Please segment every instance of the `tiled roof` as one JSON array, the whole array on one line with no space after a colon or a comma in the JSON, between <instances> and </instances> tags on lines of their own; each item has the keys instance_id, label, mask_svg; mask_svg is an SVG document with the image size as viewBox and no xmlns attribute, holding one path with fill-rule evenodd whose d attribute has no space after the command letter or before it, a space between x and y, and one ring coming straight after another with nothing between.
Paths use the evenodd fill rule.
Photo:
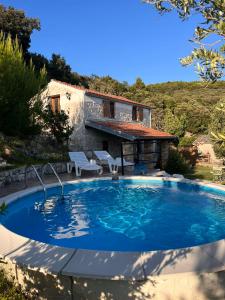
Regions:
<instances>
[{"instance_id":1,"label":"tiled roof","mask_svg":"<svg viewBox=\"0 0 225 300\"><path fill-rule=\"evenodd\" d=\"M107 100L112 100L124 103L132 104L138 106L145 108L150 109L150 107L146 105L144 105L135 101L125 98L125 97L108 94L103 93L93 90L89 89L85 89L84 87L74 85L64 82L53 79L52 81L54 81L68 86L76 89L83 90L86 94L87 95L94 96L99 98L103 98Z\"/></svg>"},{"instance_id":2,"label":"tiled roof","mask_svg":"<svg viewBox=\"0 0 225 300\"><path fill-rule=\"evenodd\" d=\"M138 123L116 122L91 120L87 122L87 126L95 128L121 137L126 138L130 140L143 139L177 139L177 137L168 133L150 128L146 127L143 125L139 123Z\"/></svg>"}]
</instances>

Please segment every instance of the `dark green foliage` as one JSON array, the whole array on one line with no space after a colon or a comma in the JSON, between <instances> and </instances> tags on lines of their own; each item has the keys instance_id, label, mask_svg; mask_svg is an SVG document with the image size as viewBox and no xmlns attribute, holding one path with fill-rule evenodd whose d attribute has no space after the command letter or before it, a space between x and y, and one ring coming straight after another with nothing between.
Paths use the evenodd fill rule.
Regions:
<instances>
[{"instance_id":1,"label":"dark green foliage","mask_svg":"<svg viewBox=\"0 0 225 300\"><path fill-rule=\"evenodd\" d=\"M164 129L165 131L177 136L180 137L184 136L186 128L186 119L184 115L182 115L179 117L176 116L178 115L173 114L171 110L168 107L165 111L164 120Z\"/></svg>"},{"instance_id":2,"label":"dark green foliage","mask_svg":"<svg viewBox=\"0 0 225 300\"><path fill-rule=\"evenodd\" d=\"M179 147L188 147L192 146L194 141L195 141L196 137L197 136L189 136L191 137L187 136L183 136L185 137L180 138L179 143Z\"/></svg>"},{"instance_id":3,"label":"dark green foliage","mask_svg":"<svg viewBox=\"0 0 225 300\"><path fill-rule=\"evenodd\" d=\"M15 9L16 8L10 7L7 8L2 5L0 5L0 31L4 32L7 38L8 34L15 40L17 36L19 43L22 47L24 54L27 54L27 52L30 46L30 41L31 41L30 37L33 31L36 30L40 30L40 21L37 19L26 17L24 11Z\"/></svg>"},{"instance_id":4,"label":"dark green foliage","mask_svg":"<svg viewBox=\"0 0 225 300\"><path fill-rule=\"evenodd\" d=\"M73 131L73 127L69 125L69 118L67 114L64 111L58 112L53 113L53 112L50 106L47 106L43 113L42 117L44 122L44 126L55 138L58 144L63 144L66 142L68 142L69 138Z\"/></svg>"},{"instance_id":5,"label":"dark green foliage","mask_svg":"<svg viewBox=\"0 0 225 300\"><path fill-rule=\"evenodd\" d=\"M39 131L38 119L38 115L41 110L41 105L42 105L40 97L38 96L41 89L45 86L46 82L45 69L38 73L34 69L31 62L29 66L25 64L22 51L16 39L14 42L9 35L6 39L3 33L0 33L0 111L0 132L10 135L19 135L34 134Z\"/></svg>"},{"instance_id":6,"label":"dark green foliage","mask_svg":"<svg viewBox=\"0 0 225 300\"><path fill-rule=\"evenodd\" d=\"M127 82L122 82L122 83L116 80L109 76L106 76L100 77L96 75L92 75L88 80L88 85L90 89L96 90L100 92L105 93L116 95L121 95L126 92L128 91L128 86Z\"/></svg>"},{"instance_id":7,"label":"dark green foliage","mask_svg":"<svg viewBox=\"0 0 225 300\"><path fill-rule=\"evenodd\" d=\"M30 59L31 59L33 64L35 67L36 71L40 71L44 68L46 68L46 70L48 70L49 62L49 60L47 58L40 54L36 53L29 53Z\"/></svg>"},{"instance_id":8,"label":"dark green foliage","mask_svg":"<svg viewBox=\"0 0 225 300\"><path fill-rule=\"evenodd\" d=\"M136 80L136 81L132 87L136 90L143 90L145 88L145 84L141 78L139 76Z\"/></svg>"},{"instance_id":9,"label":"dark green foliage","mask_svg":"<svg viewBox=\"0 0 225 300\"><path fill-rule=\"evenodd\" d=\"M71 67L66 63L66 61L61 55L57 54L52 54L52 56L50 60L47 59L47 58L40 54L34 53L30 53L30 56L34 65L36 70L39 71L44 67L46 68L47 74L48 79L54 79L72 84L74 85L83 86L88 89L88 78L84 76L82 76L77 73L72 71Z\"/></svg>"},{"instance_id":10,"label":"dark green foliage","mask_svg":"<svg viewBox=\"0 0 225 300\"><path fill-rule=\"evenodd\" d=\"M48 74L50 78L52 78L66 82L68 82L73 83L72 76L71 67L67 64L66 63L65 59L59 55L55 54L52 54L52 57L48 65Z\"/></svg>"},{"instance_id":11,"label":"dark green foliage","mask_svg":"<svg viewBox=\"0 0 225 300\"><path fill-rule=\"evenodd\" d=\"M0 272L0 300L23 300L28 299L28 298L24 296L20 288L15 286L12 282L7 279L6 278L3 271L1 269Z\"/></svg>"},{"instance_id":12,"label":"dark green foliage","mask_svg":"<svg viewBox=\"0 0 225 300\"><path fill-rule=\"evenodd\" d=\"M211 118L209 128L212 140L214 143L214 149L218 157L225 157L225 99L223 98L214 106L211 114Z\"/></svg>"},{"instance_id":13,"label":"dark green foliage","mask_svg":"<svg viewBox=\"0 0 225 300\"><path fill-rule=\"evenodd\" d=\"M171 149L169 155L169 157L167 165L165 169L169 174L190 174L192 170L191 171L191 166L184 158L176 149Z\"/></svg>"},{"instance_id":14,"label":"dark green foliage","mask_svg":"<svg viewBox=\"0 0 225 300\"><path fill-rule=\"evenodd\" d=\"M4 201L1 205L0 203L0 214L4 214L6 212L7 206Z\"/></svg>"}]
</instances>

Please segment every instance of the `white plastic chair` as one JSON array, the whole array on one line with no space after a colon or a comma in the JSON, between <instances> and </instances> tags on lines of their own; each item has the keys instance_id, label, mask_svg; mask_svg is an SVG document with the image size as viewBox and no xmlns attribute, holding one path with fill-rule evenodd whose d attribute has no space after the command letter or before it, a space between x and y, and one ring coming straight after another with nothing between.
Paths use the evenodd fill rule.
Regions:
<instances>
[{"instance_id":1,"label":"white plastic chair","mask_svg":"<svg viewBox=\"0 0 225 300\"><path fill-rule=\"evenodd\" d=\"M121 158L119 157L115 158L117 159L112 158L112 156L106 151L94 151L94 153L98 159L102 164L107 164L111 173L118 172L118 168L122 166ZM135 163L128 162L124 159L123 158L123 163L124 167L127 166L133 166L134 164Z\"/></svg>"},{"instance_id":2,"label":"white plastic chair","mask_svg":"<svg viewBox=\"0 0 225 300\"><path fill-rule=\"evenodd\" d=\"M102 174L103 170L101 166L97 165L95 161L89 162L89 161L84 153L85 152L69 152L69 156L71 161L74 162L75 166L75 170L76 176L81 176L81 172L82 170L91 171L96 171L99 173L97 174Z\"/></svg>"}]
</instances>

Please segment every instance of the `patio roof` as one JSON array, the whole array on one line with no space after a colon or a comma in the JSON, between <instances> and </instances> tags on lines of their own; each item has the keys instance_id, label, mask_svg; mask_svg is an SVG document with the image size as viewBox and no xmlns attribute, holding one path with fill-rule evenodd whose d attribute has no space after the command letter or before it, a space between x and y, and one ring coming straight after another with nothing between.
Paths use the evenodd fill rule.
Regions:
<instances>
[{"instance_id":1,"label":"patio roof","mask_svg":"<svg viewBox=\"0 0 225 300\"><path fill-rule=\"evenodd\" d=\"M93 120L89 120L85 122L86 127L93 128L101 131L130 141L141 140L150 140L154 139L169 140L177 140L177 137L168 133L146 127L144 125L137 123L120 122L112 121L103 121Z\"/></svg>"}]
</instances>

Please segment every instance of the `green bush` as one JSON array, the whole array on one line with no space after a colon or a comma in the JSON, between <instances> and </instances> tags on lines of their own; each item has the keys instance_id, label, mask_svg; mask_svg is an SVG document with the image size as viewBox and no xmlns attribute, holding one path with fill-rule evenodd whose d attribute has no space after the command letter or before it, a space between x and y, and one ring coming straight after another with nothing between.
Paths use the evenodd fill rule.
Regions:
<instances>
[{"instance_id":1,"label":"green bush","mask_svg":"<svg viewBox=\"0 0 225 300\"><path fill-rule=\"evenodd\" d=\"M179 147L185 147L192 146L194 141L195 141L196 137L195 136L191 136L189 137L185 136L185 137L180 138L179 143Z\"/></svg>"},{"instance_id":2,"label":"green bush","mask_svg":"<svg viewBox=\"0 0 225 300\"><path fill-rule=\"evenodd\" d=\"M20 288L15 286L11 281L7 280L2 270L0 270L0 300L23 300L28 299L28 298L24 296Z\"/></svg>"},{"instance_id":3,"label":"green bush","mask_svg":"<svg viewBox=\"0 0 225 300\"><path fill-rule=\"evenodd\" d=\"M44 69L39 72L35 71L32 61L27 66L24 60L22 50L17 40L11 39L10 35L6 36L0 31L0 131L6 135L15 136L23 136L29 134L39 133L41 129L38 121L40 115L40 111L42 111L42 104L40 96L40 93L47 83L46 78L46 73Z\"/></svg>"},{"instance_id":4,"label":"green bush","mask_svg":"<svg viewBox=\"0 0 225 300\"><path fill-rule=\"evenodd\" d=\"M170 151L168 160L167 165L165 169L167 173L173 174L178 173L176 174L181 174L185 175L186 174L190 174L192 171L191 165L187 162L181 154L175 149L171 149Z\"/></svg>"}]
</instances>

